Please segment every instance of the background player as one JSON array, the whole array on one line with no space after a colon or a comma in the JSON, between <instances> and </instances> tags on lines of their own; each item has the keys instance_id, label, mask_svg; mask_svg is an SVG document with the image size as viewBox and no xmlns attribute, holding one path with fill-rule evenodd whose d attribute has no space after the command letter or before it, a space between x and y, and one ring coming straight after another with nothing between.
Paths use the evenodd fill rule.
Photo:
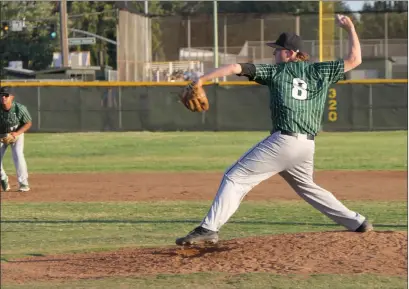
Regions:
<instances>
[{"instance_id":1,"label":"background player","mask_svg":"<svg viewBox=\"0 0 409 289\"><path fill-rule=\"evenodd\" d=\"M343 60L332 61L317 63L307 63L308 55L302 53L302 42L300 36L289 33L284 33L280 35L276 42L267 44L275 49L274 53L276 65L262 64L234 64L225 66L203 76L199 79L197 85L201 86L205 82L212 79L235 74L248 77L260 84L268 86L270 91L270 103L272 122L272 129L271 134L248 151L234 164L225 172L216 196L210 209L200 226L196 228L187 235L176 240L177 245L190 244L200 242L216 243L218 239L218 231L223 226L239 207L240 203L245 196L254 186L276 174L280 174L297 193L301 197L314 207L337 223L352 231L359 232L373 231L372 225L361 215L348 209L329 192L315 184L313 180L313 160L315 148L314 139L320 128L324 107L329 86L343 78L345 72L352 70L361 63L361 50L359 40L352 22L349 17L337 15L337 21L339 26L348 31L350 45L348 56Z\"/></svg>"},{"instance_id":2,"label":"background player","mask_svg":"<svg viewBox=\"0 0 409 289\"><path fill-rule=\"evenodd\" d=\"M19 192L26 192L30 190L28 180L28 174L26 161L24 155L24 133L32 126L32 119L26 107L19 103L14 101L14 96L11 92L9 87L1 87L0 90L1 103L0 116L0 134L10 133L17 141L9 145L0 142L1 180L1 186L3 191L6 191L10 190L9 181L6 173L3 168L3 159L8 146L11 146L12 154L13 159L19 184Z\"/></svg>"}]
</instances>

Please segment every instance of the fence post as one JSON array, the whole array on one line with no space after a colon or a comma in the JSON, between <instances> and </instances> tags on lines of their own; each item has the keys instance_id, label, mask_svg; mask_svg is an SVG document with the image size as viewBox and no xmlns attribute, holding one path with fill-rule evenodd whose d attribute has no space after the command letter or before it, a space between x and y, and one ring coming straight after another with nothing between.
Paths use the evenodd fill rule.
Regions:
<instances>
[{"instance_id":1,"label":"fence post","mask_svg":"<svg viewBox=\"0 0 409 289\"><path fill-rule=\"evenodd\" d=\"M261 16L260 23L260 48L261 58L263 62L264 56L264 20L263 16Z\"/></svg>"},{"instance_id":2,"label":"fence post","mask_svg":"<svg viewBox=\"0 0 409 289\"><path fill-rule=\"evenodd\" d=\"M189 54L189 61L190 59L191 43L191 21L190 16L187 16L187 39Z\"/></svg>"},{"instance_id":3,"label":"fence post","mask_svg":"<svg viewBox=\"0 0 409 289\"><path fill-rule=\"evenodd\" d=\"M215 118L216 118L214 130L216 131L220 131L220 110L221 112L219 105L220 107L220 100L219 102L218 92L221 87L220 85L213 85L214 91L213 89L214 94L215 110Z\"/></svg>"},{"instance_id":4,"label":"fence post","mask_svg":"<svg viewBox=\"0 0 409 289\"><path fill-rule=\"evenodd\" d=\"M373 129L373 99L372 84L369 84L369 97L368 102L369 108L369 130L372 131Z\"/></svg>"},{"instance_id":5,"label":"fence post","mask_svg":"<svg viewBox=\"0 0 409 289\"><path fill-rule=\"evenodd\" d=\"M340 58L343 58L344 55L342 54L344 53L343 50L343 28L340 27L339 30L339 44Z\"/></svg>"},{"instance_id":6,"label":"fence post","mask_svg":"<svg viewBox=\"0 0 409 289\"><path fill-rule=\"evenodd\" d=\"M219 60L218 49L219 51L218 42L218 5L217 0L214 0L213 3L213 28L213 34L214 48L213 52L214 60L214 67L217 68L219 67ZM215 77L214 82L218 83L220 79L216 78Z\"/></svg>"},{"instance_id":7,"label":"fence post","mask_svg":"<svg viewBox=\"0 0 409 289\"><path fill-rule=\"evenodd\" d=\"M384 48L385 54L385 77L383 78L390 78L389 72L388 69L388 31L388 13L387 11L384 15L384 44L385 50ZM385 5L387 4L385 1Z\"/></svg>"},{"instance_id":8,"label":"fence post","mask_svg":"<svg viewBox=\"0 0 409 289\"><path fill-rule=\"evenodd\" d=\"M300 35L300 10L298 9L296 9L295 20L295 31L297 35Z\"/></svg>"},{"instance_id":9,"label":"fence post","mask_svg":"<svg viewBox=\"0 0 409 289\"><path fill-rule=\"evenodd\" d=\"M41 127L41 95L40 86L38 86L37 89L37 113L38 113L37 117L37 121L38 131L40 131Z\"/></svg>"},{"instance_id":10,"label":"fence post","mask_svg":"<svg viewBox=\"0 0 409 289\"><path fill-rule=\"evenodd\" d=\"M226 59L227 53L227 17L228 16L224 15L223 33L224 53L224 59L223 64L226 65L227 63ZM223 81L225 81L227 80L226 76L224 76L223 79Z\"/></svg>"},{"instance_id":11,"label":"fence post","mask_svg":"<svg viewBox=\"0 0 409 289\"><path fill-rule=\"evenodd\" d=\"M118 88L118 111L119 109L118 113L119 119L118 118L119 125L118 123L119 130L122 130L122 92L121 94L122 90L122 88L120 85Z\"/></svg>"},{"instance_id":12,"label":"fence post","mask_svg":"<svg viewBox=\"0 0 409 289\"><path fill-rule=\"evenodd\" d=\"M78 89L79 98L80 102L80 109L79 113L80 125L80 130L81 132L84 131L84 114L85 114L83 97L81 91L82 93L82 88L80 87L76 87L76 89Z\"/></svg>"}]
</instances>

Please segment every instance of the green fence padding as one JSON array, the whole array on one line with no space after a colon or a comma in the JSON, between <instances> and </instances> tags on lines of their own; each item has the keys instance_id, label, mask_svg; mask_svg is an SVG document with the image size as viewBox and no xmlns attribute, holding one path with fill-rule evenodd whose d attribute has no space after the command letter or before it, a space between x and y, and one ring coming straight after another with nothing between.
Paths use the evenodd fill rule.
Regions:
<instances>
[{"instance_id":1,"label":"green fence padding","mask_svg":"<svg viewBox=\"0 0 409 289\"><path fill-rule=\"evenodd\" d=\"M216 84L204 87L210 102L210 110L202 113L194 113L189 111L179 102L182 86L113 87L111 98L107 99L107 87L14 87L16 100L27 106L33 119L32 131L56 132L107 131L247 131L255 130L268 132L271 128L268 88L260 85L242 86L220 86ZM330 88L324 110L322 130L327 131L407 130L408 97L407 84L335 84Z\"/></svg>"}]
</instances>

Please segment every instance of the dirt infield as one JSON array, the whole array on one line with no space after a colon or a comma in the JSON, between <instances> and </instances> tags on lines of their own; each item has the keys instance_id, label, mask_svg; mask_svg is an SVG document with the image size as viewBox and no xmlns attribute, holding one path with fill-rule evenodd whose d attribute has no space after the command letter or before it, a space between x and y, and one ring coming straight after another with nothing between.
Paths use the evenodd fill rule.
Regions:
<instances>
[{"instance_id":1,"label":"dirt infield","mask_svg":"<svg viewBox=\"0 0 409 289\"><path fill-rule=\"evenodd\" d=\"M222 175L221 173L121 173L99 174L38 174L30 175L30 184L32 191L28 193L16 193L16 178L10 177L12 191L0 194L2 201L54 202L73 201L143 201L166 200L212 200L218 188ZM394 172L384 171L359 171L355 172L343 171L322 171L315 174L315 182L333 193L339 200L407 200L407 172L398 171ZM279 176L274 176L253 189L245 199L249 200L301 200Z\"/></svg>"},{"instance_id":2,"label":"dirt infield","mask_svg":"<svg viewBox=\"0 0 409 289\"><path fill-rule=\"evenodd\" d=\"M1 274L2 282L25 282L125 276L136 276L163 273L224 272L233 273L256 272L268 272L282 274L315 274L319 273L346 274L368 273L405 276L407 272L407 232L371 232L362 234L338 231L330 232L286 234L221 241L217 246L183 248L172 246L159 248L123 249L113 252L54 255L42 257L32 257L1 263ZM166 200L212 200L220 182L221 173L184 173L122 174L61 174L55 175L43 174L31 175L30 180L32 191L25 193L18 193L14 191L1 193L1 202L18 201L28 202L97 201L143 201ZM397 200L407 201L407 172L364 172L329 171L316 173L315 179L318 184L331 191L340 199L384 201ZM274 177L254 188L247 197L247 200L301 200L280 177ZM15 179L10 178L12 186Z\"/></svg>"},{"instance_id":3,"label":"dirt infield","mask_svg":"<svg viewBox=\"0 0 409 289\"><path fill-rule=\"evenodd\" d=\"M120 276L125 277L158 274L184 274L198 272L223 272L234 273L257 272L268 272L282 274L315 274L319 273L338 274L348 274L367 273L403 276L407 274L407 232L371 232L362 234L347 232L323 232L313 233L284 234L253 238L247 238L223 241L214 247L204 247L180 248L174 247L160 248L122 249L115 252L103 252L83 254L59 255L52 255L45 257L32 257L21 260L12 261L1 265L2 282L16 282L20 283L37 281L64 280Z\"/></svg>"}]
</instances>

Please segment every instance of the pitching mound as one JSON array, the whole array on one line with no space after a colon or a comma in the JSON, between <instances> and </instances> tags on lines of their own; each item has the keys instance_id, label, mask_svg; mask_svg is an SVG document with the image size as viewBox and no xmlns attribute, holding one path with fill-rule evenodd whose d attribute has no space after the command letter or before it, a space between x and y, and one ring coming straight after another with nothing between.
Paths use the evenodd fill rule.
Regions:
<instances>
[{"instance_id":1,"label":"pitching mound","mask_svg":"<svg viewBox=\"0 0 409 289\"><path fill-rule=\"evenodd\" d=\"M123 249L113 252L103 252L83 254L57 255L42 257L33 257L16 260L1 264L2 282L20 282L56 280L66 280L88 278L97 278L119 276L132 276L165 273L174 274L200 272L224 272L233 273L256 272L268 272L280 274L296 273L301 274L327 273L342 274L367 273L402 276L407 274L407 232L372 232L361 234L346 232L322 232L318 233L307 233L287 234L222 241L216 246L210 247L197 246L185 248L173 246L164 248Z\"/></svg>"}]
</instances>

